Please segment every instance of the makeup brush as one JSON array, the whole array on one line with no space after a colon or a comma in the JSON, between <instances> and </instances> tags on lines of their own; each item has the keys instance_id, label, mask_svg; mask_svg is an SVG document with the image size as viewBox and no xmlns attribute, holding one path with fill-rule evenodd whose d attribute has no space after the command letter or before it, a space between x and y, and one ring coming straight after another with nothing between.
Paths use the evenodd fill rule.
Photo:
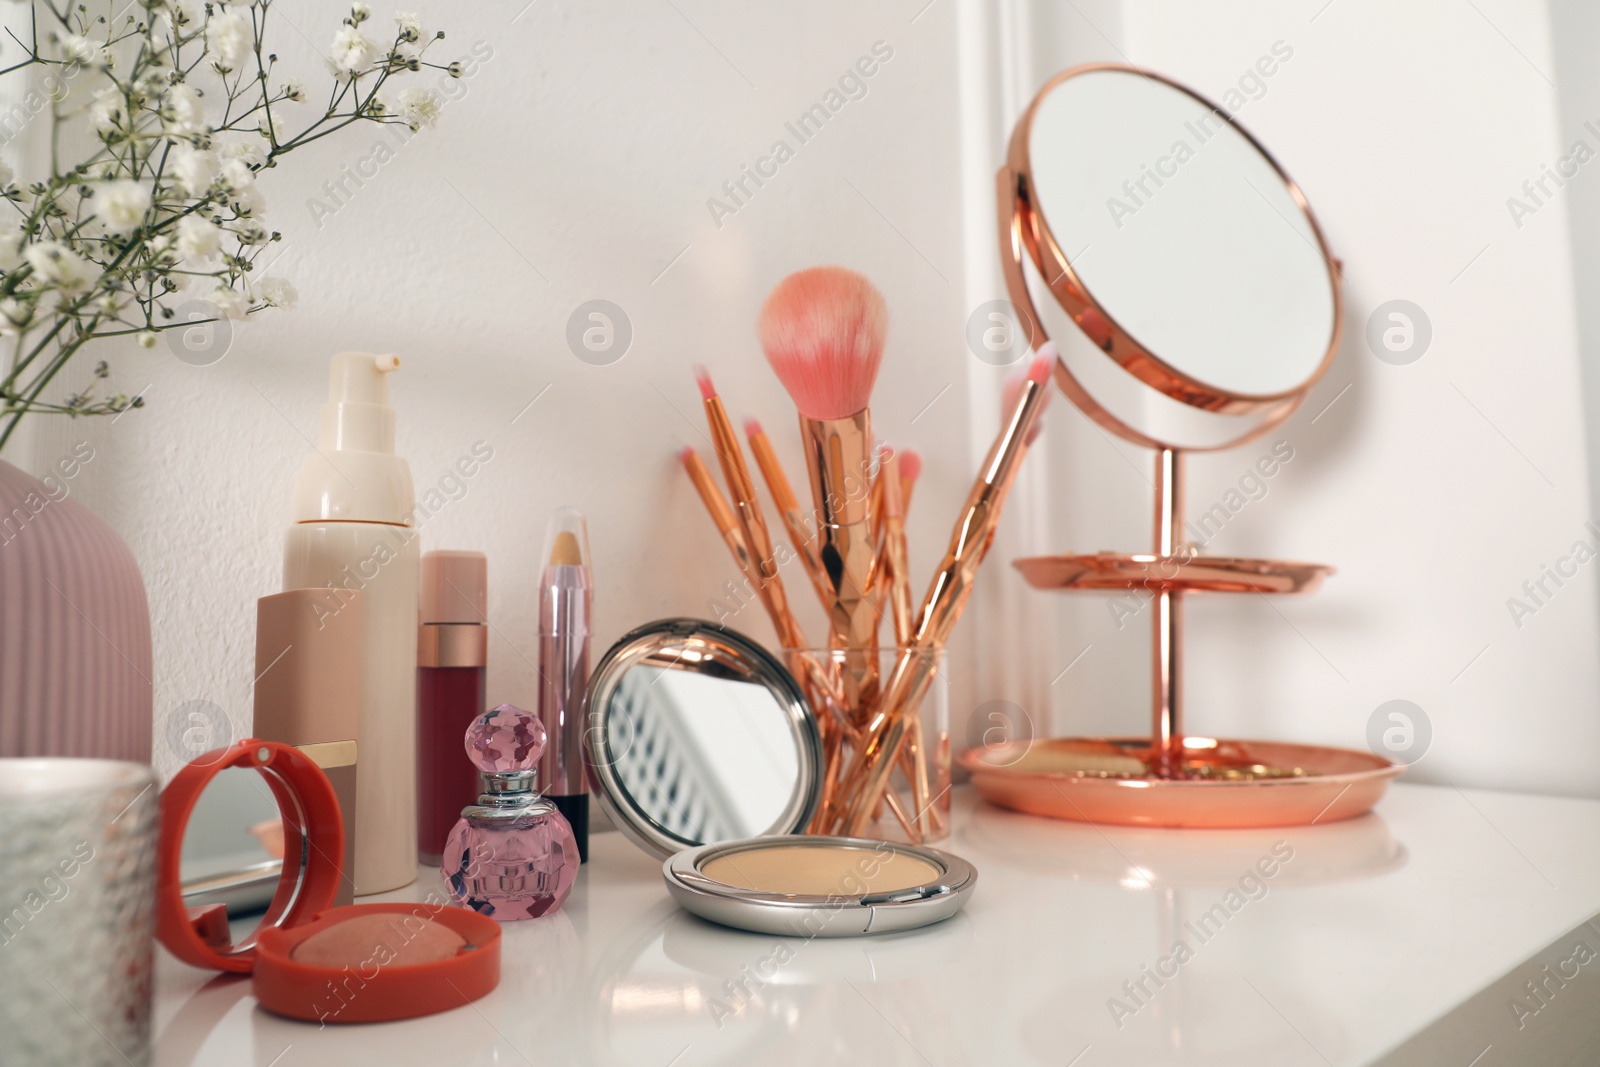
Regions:
<instances>
[{"instance_id":1,"label":"makeup brush","mask_svg":"<svg viewBox=\"0 0 1600 1067\"><path fill-rule=\"evenodd\" d=\"M693 448L685 447L679 453L680 460L729 550L749 584L758 589L762 586L760 572L745 543L735 515L704 463ZM825 706L829 699L838 700L836 688L813 658L799 651L810 647L794 616L789 612L777 613L770 602L763 600L794 677L807 689L807 695L815 707ZM819 726L826 744L835 732L823 716L818 716Z\"/></svg>"},{"instance_id":2,"label":"makeup brush","mask_svg":"<svg viewBox=\"0 0 1600 1067\"><path fill-rule=\"evenodd\" d=\"M882 556L880 564L891 608L896 648L905 646L911 639L912 616L900 452L888 446L884 446L877 483L882 489ZM912 716L910 734L900 753L901 766L912 788L913 817L918 831L911 835L915 842L924 839L933 833L934 814L929 803L929 783L920 718ZM885 793L885 800L891 799L894 793Z\"/></svg>"},{"instance_id":3,"label":"makeup brush","mask_svg":"<svg viewBox=\"0 0 1600 1067\"><path fill-rule=\"evenodd\" d=\"M856 836L865 830L884 795L899 752L935 675L936 652L943 648L970 595L977 572L996 532L1000 512L1049 396L1048 383L1055 360L1054 344L1045 344L1035 358L1019 388L1015 405L991 448L952 533L950 545L916 616L911 639L898 657L879 706L866 726L864 738L845 776L845 785L838 798L841 832Z\"/></svg>"},{"instance_id":4,"label":"makeup brush","mask_svg":"<svg viewBox=\"0 0 1600 1067\"><path fill-rule=\"evenodd\" d=\"M744 461L742 448L728 415L705 367L696 364L694 374L702 396L713 444L721 466L745 546L755 567L757 591L774 620L780 642L787 649L799 648L798 627L791 612L768 530L760 509L753 482Z\"/></svg>"},{"instance_id":5,"label":"makeup brush","mask_svg":"<svg viewBox=\"0 0 1600 1067\"><path fill-rule=\"evenodd\" d=\"M810 526L766 434L757 419L745 419L744 427L748 442L805 569L821 601L826 604L833 598L818 555L816 531ZM796 656L809 680L810 695L824 745L823 789L815 820L830 818L832 797L838 785L837 771L847 733L853 734L854 726L843 717L845 710L838 674L813 655ZM797 666L791 661L791 671Z\"/></svg>"},{"instance_id":6,"label":"makeup brush","mask_svg":"<svg viewBox=\"0 0 1600 1067\"><path fill-rule=\"evenodd\" d=\"M795 549L819 597L826 603L830 598L830 591L825 579L817 549L816 530L810 526L787 477L759 421L748 417L743 424L748 442Z\"/></svg>"},{"instance_id":7,"label":"makeup brush","mask_svg":"<svg viewBox=\"0 0 1600 1067\"><path fill-rule=\"evenodd\" d=\"M733 512L703 461L692 447L685 447L679 451L679 459L699 494L706 509L743 574L752 586L759 588L760 574L749 553ZM775 629L780 627L774 618Z\"/></svg>"},{"instance_id":8,"label":"makeup brush","mask_svg":"<svg viewBox=\"0 0 1600 1067\"><path fill-rule=\"evenodd\" d=\"M1006 376L1003 382L1000 409L1002 420L1006 420L1015 408L1017 400L1025 383L1029 380L1034 365L1019 368ZM1024 444L1031 446L1043 428L1042 420L1034 424Z\"/></svg>"},{"instance_id":9,"label":"makeup brush","mask_svg":"<svg viewBox=\"0 0 1600 1067\"><path fill-rule=\"evenodd\" d=\"M904 511L908 514L910 509L914 487L921 473L923 462L919 452L908 448L899 455L899 467L901 486L902 504Z\"/></svg>"},{"instance_id":10,"label":"makeup brush","mask_svg":"<svg viewBox=\"0 0 1600 1067\"><path fill-rule=\"evenodd\" d=\"M881 566L884 574L891 609L896 646L903 645L910 640L912 623L905 525L905 514L900 455L892 449L886 449L877 482L882 487L883 505L883 553Z\"/></svg>"},{"instance_id":11,"label":"makeup brush","mask_svg":"<svg viewBox=\"0 0 1600 1067\"><path fill-rule=\"evenodd\" d=\"M788 276L768 297L759 316L759 334L767 359L797 407L817 521L818 557L828 591L824 601L834 645L846 650L844 688L848 705L863 717L877 697L876 633L880 614L875 589L877 554L872 528L871 497L872 441L868 403L881 361L888 314L881 294L860 274L838 267L817 267Z\"/></svg>"}]
</instances>

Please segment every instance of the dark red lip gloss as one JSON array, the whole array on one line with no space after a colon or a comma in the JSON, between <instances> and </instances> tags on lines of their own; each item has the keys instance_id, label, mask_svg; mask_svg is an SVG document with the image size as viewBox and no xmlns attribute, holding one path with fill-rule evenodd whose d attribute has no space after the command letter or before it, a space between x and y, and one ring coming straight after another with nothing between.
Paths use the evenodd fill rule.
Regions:
<instances>
[{"instance_id":1,"label":"dark red lip gloss","mask_svg":"<svg viewBox=\"0 0 1600 1067\"><path fill-rule=\"evenodd\" d=\"M479 792L478 774L470 761L463 757L462 739L468 727L485 709L487 634L487 561L482 552L434 551L422 555L419 600L417 743L418 852L420 862L438 866L445 842L465 806L475 803Z\"/></svg>"}]
</instances>

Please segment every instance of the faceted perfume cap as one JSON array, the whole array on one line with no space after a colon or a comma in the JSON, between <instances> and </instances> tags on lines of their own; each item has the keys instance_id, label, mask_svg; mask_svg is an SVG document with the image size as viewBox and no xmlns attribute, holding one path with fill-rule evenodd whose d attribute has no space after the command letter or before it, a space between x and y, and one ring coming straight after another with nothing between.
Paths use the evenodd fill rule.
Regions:
<instances>
[{"instance_id":1,"label":"faceted perfume cap","mask_svg":"<svg viewBox=\"0 0 1600 1067\"><path fill-rule=\"evenodd\" d=\"M487 559L482 552L436 550L422 554L419 584L419 621L423 624L448 623L485 623L487 603Z\"/></svg>"},{"instance_id":2,"label":"faceted perfume cap","mask_svg":"<svg viewBox=\"0 0 1600 1067\"><path fill-rule=\"evenodd\" d=\"M491 774L534 770L546 744L547 731L537 717L513 705L503 704L473 721L466 731L465 748L467 755L481 771Z\"/></svg>"},{"instance_id":3,"label":"faceted perfume cap","mask_svg":"<svg viewBox=\"0 0 1600 1067\"><path fill-rule=\"evenodd\" d=\"M585 520L582 513L572 507L562 507L555 512L547 526L547 535L542 559L545 566L587 566L591 560Z\"/></svg>"}]
</instances>

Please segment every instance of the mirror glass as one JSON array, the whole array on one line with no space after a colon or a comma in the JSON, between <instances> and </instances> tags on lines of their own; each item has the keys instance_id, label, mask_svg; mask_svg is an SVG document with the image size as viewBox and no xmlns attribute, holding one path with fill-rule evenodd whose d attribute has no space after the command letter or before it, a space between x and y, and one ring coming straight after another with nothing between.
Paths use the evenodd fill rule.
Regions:
<instances>
[{"instance_id":1,"label":"mirror glass","mask_svg":"<svg viewBox=\"0 0 1600 1067\"><path fill-rule=\"evenodd\" d=\"M820 750L815 721L788 672L760 648L706 623L703 631L685 634L681 628L630 635L610 651L597 669L591 690L590 761L606 808L634 838L664 855L699 844L795 830L812 814Z\"/></svg>"},{"instance_id":2,"label":"mirror glass","mask_svg":"<svg viewBox=\"0 0 1600 1067\"><path fill-rule=\"evenodd\" d=\"M792 797L799 760L796 739L776 698L764 686L678 669L642 665L629 672L612 698L612 753L622 785L656 822L683 840L705 842L743 838L764 832L773 825Z\"/></svg>"},{"instance_id":3,"label":"mirror glass","mask_svg":"<svg viewBox=\"0 0 1600 1067\"><path fill-rule=\"evenodd\" d=\"M232 766L219 772L202 792L187 825L181 852L181 877L185 902L190 908L222 903L226 908L234 945L239 948L249 944L278 887L281 874L284 843L282 820L276 800L262 775L253 769Z\"/></svg>"},{"instance_id":4,"label":"mirror glass","mask_svg":"<svg viewBox=\"0 0 1600 1067\"><path fill-rule=\"evenodd\" d=\"M1299 390L1317 373L1335 333L1335 302L1331 276L1316 231L1285 181L1249 139L1200 100L1156 78L1125 70L1089 70L1064 78L1039 99L1028 138L1032 194L1039 211L1090 297L1145 349L1184 375L1226 392L1256 397Z\"/></svg>"},{"instance_id":5,"label":"mirror glass","mask_svg":"<svg viewBox=\"0 0 1600 1067\"><path fill-rule=\"evenodd\" d=\"M1218 414L1190 406L1155 390L1117 366L1080 330L1050 292L1031 260L1024 256L1022 270L1035 313L1047 335L1056 342L1059 358L1098 405L1123 423L1167 445L1188 450L1209 450L1229 447L1242 438L1250 437L1264 420L1273 418L1276 409L1235 415Z\"/></svg>"}]
</instances>

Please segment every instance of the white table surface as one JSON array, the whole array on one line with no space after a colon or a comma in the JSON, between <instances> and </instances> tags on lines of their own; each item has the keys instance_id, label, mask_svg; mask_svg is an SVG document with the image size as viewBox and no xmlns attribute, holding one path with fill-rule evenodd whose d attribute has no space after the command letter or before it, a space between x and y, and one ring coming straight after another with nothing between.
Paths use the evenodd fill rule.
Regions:
<instances>
[{"instance_id":1,"label":"white table surface","mask_svg":"<svg viewBox=\"0 0 1600 1067\"><path fill-rule=\"evenodd\" d=\"M1370 816L1335 825L1255 831L1179 831L1102 828L1019 815L983 804L964 786L956 792L953 836L941 846L974 862L981 875L966 912L937 927L888 937L788 942L787 962L774 962L780 939L713 927L675 908L662 883L659 864L615 833L599 834L564 910L539 920L505 924L503 982L487 998L447 1013L400 1023L320 1027L276 1018L256 1008L247 983L188 968L158 949L155 1062L162 1065L437 1065L589 1064L688 1067L701 1064L1047 1064L1055 1067L1171 1063L1306 1065L1598 1063L1571 1054L1599 1026L1600 958L1581 966L1581 978L1551 990L1519 1028L1508 1000L1518 982L1541 976L1534 953L1579 938L1600 952L1600 925L1579 927L1600 910L1600 802L1398 784ZM1170 952L1181 936L1193 955L1141 1004L1123 991ZM1294 852L1251 898L1226 894L1281 842ZM411 888L367 900L416 899L443 884L427 869ZM1190 926L1218 903L1237 908L1196 935ZM1113 996L1133 1013L1113 1019ZM749 997L730 989L748 973Z\"/></svg>"}]
</instances>

